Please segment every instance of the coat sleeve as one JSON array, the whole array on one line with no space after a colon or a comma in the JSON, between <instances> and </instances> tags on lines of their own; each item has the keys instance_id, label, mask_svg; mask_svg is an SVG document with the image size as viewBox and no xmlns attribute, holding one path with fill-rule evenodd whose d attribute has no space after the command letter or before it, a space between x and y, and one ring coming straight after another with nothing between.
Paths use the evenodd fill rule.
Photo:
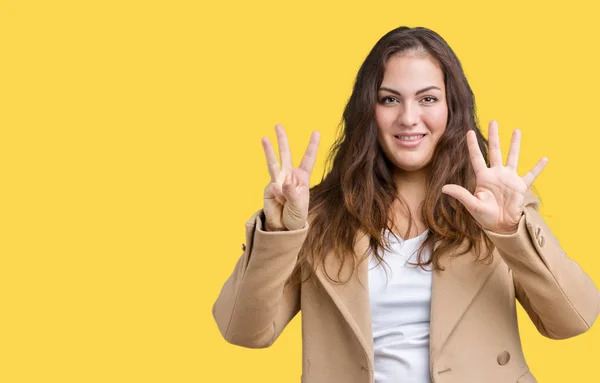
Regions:
<instances>
[{"instance_id":1,"label":"coat sleeve","mask_svg":"<svg viewBox=\"0 0 600 383\"><path fill-rule=\"evenodd\" d=\"M551 339L564 339L578 335L588 330L594 322L600 311L600 293L591 279L576 262L568 258L548 226L538 213L539 200L529 192L526 198L526 205L516 233L509 235L504 235L486 231L486 233L496 246L499 253L512 271L516 296L541 334Z\"/></svg>"},{"instance_id":2,"label":"coat sleeve","mask_svg":"<svg viewBox=\"0 0 600 383\"><path fill-rule=\"evenodd\" d=\"M262 222L263 211L258 211L246 224L246 246L232 273L223 286L212 310L213 316L224 339L233 344L250 348L264 348L270 346L277 338L286 326L300 310L300 286L287 283L296 265L298 256L308 230L308 222L303 229L291 231L267 232L262 230Z\"/></svg>"}]
</instances>

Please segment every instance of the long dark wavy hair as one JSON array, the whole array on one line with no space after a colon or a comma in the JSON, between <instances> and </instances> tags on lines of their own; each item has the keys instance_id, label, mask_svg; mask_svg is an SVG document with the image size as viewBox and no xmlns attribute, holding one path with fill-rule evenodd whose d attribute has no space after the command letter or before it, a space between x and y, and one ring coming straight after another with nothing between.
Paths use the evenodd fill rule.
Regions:
<instances>
[{"instance_id":1,"label":"long dark wavy hair","mask_svg":"<svg viewBox=\"0 0 600 383\"><path fill-rule=\"evenodd\" d=\"M484 260L491 258L493 246L481 228L462 204L455 199L440 192L444 184L458 184L473 193L476 185L475 175L468 154L465 134L470 130L475 131L481 151L487 163L487 141L480 132L476 115L474 97L459 60L444 39L433 31L422 27L400 27L387 33L376 43L359 69L351 95L344 110L339 135L328 156L326 171L322 181L310 189L310 229L300 254L297 269L310 258L314 267L324 267L325 256L339 257L342 267L349 261L354 269L368 257L369 251L382 263L381 250L390 248L383 232L393 228L392 204L397 200L406 207L406 203L401 200L392 177L392 166L378 143L375 113L378 90L382 82L387 61L394 55L416 52L428 54L437 61L444 75L448 113L446 130L437 143L430 165L425 196L420 213L429 231L420 251L417 265L424 267L431 264L434 269L442 269L440 262L441 255L460 256L474 249ZM369 237L369 247L366 254L355 254L354 247L359 230ZM423 260L422 252L427 246L434 250L430 258ZM337 276L326 275L333 282L343 283L338 272ZM409 223L414 222L409 212Z\"/></svg>"}]
</instances>

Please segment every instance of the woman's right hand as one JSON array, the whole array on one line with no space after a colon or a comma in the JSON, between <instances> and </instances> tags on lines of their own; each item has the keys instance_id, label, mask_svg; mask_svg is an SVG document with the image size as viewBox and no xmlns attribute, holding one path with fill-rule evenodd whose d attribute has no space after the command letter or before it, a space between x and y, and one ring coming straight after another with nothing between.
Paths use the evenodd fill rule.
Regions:
<instances>
[{"instance_id":1,"label":"woman's right hand","mask_svg":"<svg viewBox=\"0 0 600 383\"><path fill-rule=\"evenodd\" d=\"M298 230L303 228L307 220L309 207L310 176L315 162L319 141L319 132L313 132L303 158L298 168L293 168L292 160L286 134L282 126L278 124L275 128L278 142L281 164L278 161L270 141L266 137L262 139L262 143L271 180L265 189L264 196L264 210L266 231Z\"/></svg>"}]
</instances>

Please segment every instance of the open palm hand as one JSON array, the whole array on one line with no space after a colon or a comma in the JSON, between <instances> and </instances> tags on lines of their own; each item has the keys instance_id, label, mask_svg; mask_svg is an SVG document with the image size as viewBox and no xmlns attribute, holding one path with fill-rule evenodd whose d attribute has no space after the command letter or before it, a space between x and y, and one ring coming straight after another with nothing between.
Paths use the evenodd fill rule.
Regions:
<instances>
[{"instance_id":1,"label":"open palm hand","mask_svg":"<svg viewBox=\"0 0 600 383\"><path fill-rule=\"evenodd\" d=\"M519 130L514 130L505 167L502 163L502 154L499 141L497 121L492 121L489 125L489 158L490 166L488 167L480 150L474 131L468 131L467 136L467 141L470 158L475 172L476 180L476 187L473 195L462 186L449 184L442 187L442 192L459 200L484 229L499 233L514 233L517 229L519 220L523 212L526 191L541 172L548 162L546 157L542 158L531 170L522 177L518 175L517 170L520 148L521 134Z\"/></svg>"}]
</instances>

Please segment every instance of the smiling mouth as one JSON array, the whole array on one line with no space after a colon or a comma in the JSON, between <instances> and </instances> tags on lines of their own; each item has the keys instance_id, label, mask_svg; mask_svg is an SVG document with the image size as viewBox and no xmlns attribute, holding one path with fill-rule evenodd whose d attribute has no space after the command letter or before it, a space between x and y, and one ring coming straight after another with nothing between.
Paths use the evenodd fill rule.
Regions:
<instances>
[{"instance_id":1,"label":"smiling mouth","mask_svg":"<svg viewBox=\"0 0 600 383\"><path fill-rule=\"evenodd\" d=\"M405 141L415 141L420 139L424 137L426 135L424 134L421 134L417 135L395 135L394 137L400 140Z\"/></svg>"}]
</instances>

